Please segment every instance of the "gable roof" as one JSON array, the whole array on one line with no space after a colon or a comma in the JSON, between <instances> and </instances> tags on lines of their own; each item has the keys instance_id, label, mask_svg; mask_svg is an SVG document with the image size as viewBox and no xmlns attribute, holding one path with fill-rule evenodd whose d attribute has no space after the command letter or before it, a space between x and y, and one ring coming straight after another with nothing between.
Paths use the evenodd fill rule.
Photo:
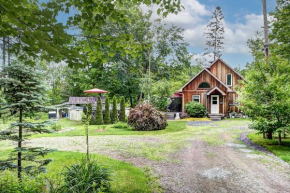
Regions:
<instances>
[{"instance_id":1,"label":"gable roof","mask_svg":"<svg viewBox=\"0 0 290 193\"><path fill-rule=\"evenodd\" d=\"M208 70L205 68L202 70L195 76L186 83L182 88L178 90L178 92L182 92L182 89L188 85L190 83L196 78L204 71L206 71L208 73L215 79L225 87L229 90L227 91L232 91L229 87L222 82Z\"/></svg>"},{"instance_id":2,"label":"gable roof","mask_svg":"<svg viewBox=\"0 0 290 193\"><path fill-rule=\"evenodd\" d=\"M229 68L233 71L241 78L245 81L245 78L242 76L237 72L229 65L223 60L220 58L217 59L211 64L209 68L210 68L219 60L222 62Z\"/></svg>"},{"instance_id":3,"label":"gable roof","mask_svg":"<svg viewBox=\"0 0 290 193\"><path fill-rule=\"evenodd\" d=\"M221 90L217 87L215 86L214 88L207 93L207 95L210 95L213 91L218 90L221 94L225 96L226 94Z\"/></svg>"}]
</instances>

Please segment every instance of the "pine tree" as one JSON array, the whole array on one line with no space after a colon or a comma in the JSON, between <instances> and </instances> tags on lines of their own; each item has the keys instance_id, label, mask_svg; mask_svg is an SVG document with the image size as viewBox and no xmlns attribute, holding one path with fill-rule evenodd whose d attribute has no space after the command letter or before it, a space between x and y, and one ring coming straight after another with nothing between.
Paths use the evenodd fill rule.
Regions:
<instances>
[{"instance_id":1,"label":"pine tree","mask_svg":"<svg viewBox=\"0 0 290 193\"><path fill-rule=\"evenodd\" d=\"M53 150L36 147L24 147L22 142L28 139L29 135L24 134L28 132L40 133L45 132L50 132L50 130L43 128L50 123L49 121L39 122L29 122L26 118L34 117L36 113L41 111L45 108L41 105L46 104L47 100L45 96L46 87L43 85L42 80L43 75L36 69L20 63L14 63L9 66L5 67L2 73L2 77L8 77L0 79L0 86L5 88L4 94L5 96L6 102L5 106L1 108L1 112L8 109L12 112L14 117L18 117L18 121L12 123L8 129L0 131L0 140L12 140L17 142L17 146L11 154L9 159L5 160L0 160L0 170L13 169L17 169L19 181L22 181L22 173L24 172L30 175L34 175L45 171L45 166L53 160L49 159L44 159L40 160L39 158L44 156ZM14 131L15 128L19 128L17 132Z\"/></svg>"},{"instance_id":2,"label":"pine tree","mask_svg":"<svg viewBox=\"0 0 290 193\"><path fill-rule=\"evenodd\" d=\"M113 98L113 106L112 119L111 118L112 122L113 123L114 123L118 121L118 117L117 102L115 95Z\"/></svg>"},{"instance_id":3,"label":"pine tree","mask_svg":"<svg viewBox=\"0 0 290 193\"><path fill-rule=\"evenodd\" d=\"M224 46L224 41L223 43L224 37L224 28L222 22L222 21L224 18L221 8L221 7L218 6L214 11L211 19L209 24L207 26L204 35L207 39L205 44L206 46L204 55L213 54L214 60L221 57L222 53L221 53L224 49L223 44Z\"/></svg>"},{"instance_id":4,"label":"pine tree","mask_svg":"<svg viewBox=\"0 0 290 193\"><path fill-rule=\"evenodd\" d=\"M125 114L125 98L123 97L121 97L120 106L120 121L125 122L126 121Z\"/></svg>"},{"instance_id":5,"label":"pine tree","mask_svg":"<svg viewBox=\"0 0 290 193\"><path fill-rule=\"evenodd\" d=\"M95 117L95 121L97 125L102 125L104 124L103 120L103 116L102 107L101 97L98 97L97 102L96 113Z\"/></svg>"},{"instance_id":6,"label":"pine tree","mask_svg":"<svg viewBox=\"0 0 290 193\"><path fill-rule=\"evenodd\" d=\"M104 122L106 124L110 124L111 122L110 114L110 110L109 107L110 107L109 104L110 106L109 99L110 98L106 97L105 105L105 109Z\"/></svg>"}]
</instances>

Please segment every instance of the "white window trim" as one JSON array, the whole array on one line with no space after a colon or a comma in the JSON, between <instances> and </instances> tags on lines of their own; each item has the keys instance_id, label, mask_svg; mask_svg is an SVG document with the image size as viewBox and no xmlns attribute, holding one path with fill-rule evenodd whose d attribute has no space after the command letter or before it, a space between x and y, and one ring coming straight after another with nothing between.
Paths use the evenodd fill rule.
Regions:
<instances>
[{"instance_id":1,"label":"white window trim","mask_svg":"<svg viewBox=\"0 0 290 193\"><path fill-rule=\"evenodd\" d=\"M199 100L198 102L200 103L200 99L200 95L192 95L192 101L194 101L194 97L197 96L198 96L198 100Z\"/></svg>"},{"instance_id":2,"label":"white window trim","mask_svg":"<svg viewBox=\"0 0 290 193\"><path fill-rule=\"evenodd\" d=\"M232 86L233 84L233 77L231 73L227 73L226 76L226 85L228 86ZM231 75L231 84L228 84L228 77L227 79L228 75Z\"/></svg>"}]
</instances>

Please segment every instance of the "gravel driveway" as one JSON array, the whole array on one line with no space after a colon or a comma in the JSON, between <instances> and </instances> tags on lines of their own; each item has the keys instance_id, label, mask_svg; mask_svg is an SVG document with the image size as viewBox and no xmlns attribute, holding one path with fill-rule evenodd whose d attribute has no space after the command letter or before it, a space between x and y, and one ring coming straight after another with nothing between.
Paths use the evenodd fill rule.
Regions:
<instances>
[{"instance_id":1,"label":"gravel driveway","mask_svg":"<svg viewBox=\"0 0 290 193\"><path fill-rule=\"evenodd\" d=\"M184 147L177 151L169 151L164 154L165 160L157 160L147 159L141 148L149 148L156 149L160 146L171 142L165 137L170 137L169 135L159 136L95 136L90 138L91 151L97 153L103 154L113 158L126 161L140 167L147 167L151 168L152 172L159 177L162 186L165 192L178 192L182 193L197 192L214 192L218 193L225 192L251 192L255 193L260 192L280 192L290 192L290 168L288 164L277 157L269 153L256 150L243 144L237 140L237 134L245 138L245 132L249 132L246 125L228 126L223 125L219 127L215 126L210 130L193 134L183 139L188 143ZM57 137L53 138L43 138L33 139L30 144L34 146L38 144L47 147L65 151L76 151L85 152L84 145L84 137ZM209 138L215 138L220 139L221 143L215 145L207 142ZM199 129L200 128L190 127L187 131ZM200 126L201 129L207 126ZM180 135L184 134L180 131Z\"/></svg>"}]
</instances>

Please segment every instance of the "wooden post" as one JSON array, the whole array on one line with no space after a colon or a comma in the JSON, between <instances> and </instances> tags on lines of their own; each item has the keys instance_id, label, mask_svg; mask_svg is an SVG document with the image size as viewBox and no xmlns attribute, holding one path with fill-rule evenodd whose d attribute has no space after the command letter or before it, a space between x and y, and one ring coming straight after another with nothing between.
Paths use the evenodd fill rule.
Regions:
<instances>
[{"instance_id":1,"label":"wooden post","mask_svg":"<svg viewBox=\"0 0 290 193\"><path fill-rule=\"evenodd\" d=\"M226 114L224 113L225 111L224 106L225 108L224 102L225 104L224 96L223 94L223 114Z\"/></svg>"},{"instance_id":2,"label":"wooden post","mask_svg":"<svg viewBox=\"0 0 290 193\"><path fill-rule=\"evenodd\" d=\"M182 112L184 113L185 112L184 107L184 93L182 91Z\"/></svg>"}]
</instances>

